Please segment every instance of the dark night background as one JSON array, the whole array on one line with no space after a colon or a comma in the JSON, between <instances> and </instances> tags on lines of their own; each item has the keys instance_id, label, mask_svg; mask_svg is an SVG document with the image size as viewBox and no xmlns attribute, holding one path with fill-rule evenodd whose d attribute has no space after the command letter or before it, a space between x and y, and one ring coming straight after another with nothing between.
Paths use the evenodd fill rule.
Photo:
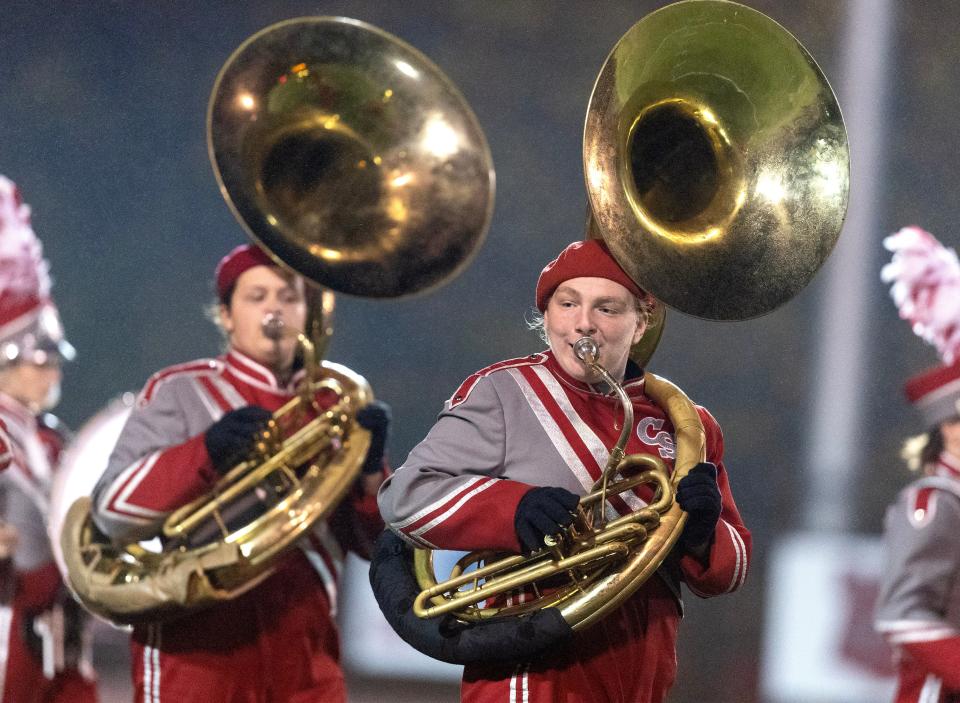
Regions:
<instances>
[{"instance_id":1,"label":"dark night background","mask_svg":"<svg viewBox=\"0 0 960 703\"><path fill-rule=\"evenodd\" d=\"M465 273L428 295L397 301L369 301L339 296L330 358L363 373L396 417L389 448L397 466L430 426L439 407L464 377L491 362L540 349L540 342L525 327L538 271L568 242L582 238L586 204L581 163L582 124L593 81L611 47L634 22L665 2L613 2L364 2L359 0L228 2L64 2L5 0L0 15L0 171L19 184L52 267L55 299L79 358L67 368L59 415L76 428L121 391L139 389L149 374L169 364L218 353L219 335L202 311L212 297L211 273L221 255L246 239L217 189L207 156L205 118L210 89L221 64L246 37L274 21L304 15L347 15L375 24L417 47L450 77L473 108L489 140L497 176L496 211L485 243ZM740 510L753 533L755 560L749 583L740 593L711 602L689 602L679 652L680 677L670 700L719 703L757 700L767 556L778 535L803 526L800 510L809 491L803 465L812 400L831 380L814 376L822 310L832 308L822 285L831 261L811 285L784 307L756 321L715 324L673 313L650 368L674 381L714 413L725 432L727 465ZM954 34L960 11L946 0L896 4L882 121L886 135L880 166L873 244L861 252L873 272L865 318L849 323L867 329L858 466L852 467L854 499L842 521L848 531L877 532L885 505L907 478L895 455L904 436L922 429L901 395L902 380L937 360L899 319L879 276L882 237L906 224L919 223L953 246L960 244L953 222L960 147L954 120L960 109L955 70L960 53ZM788 27L820 64L844 106L842 59L847 2L754 0L747 3ZM855 158L851 178L863 177Z\"/></svg>"}]
</instances>

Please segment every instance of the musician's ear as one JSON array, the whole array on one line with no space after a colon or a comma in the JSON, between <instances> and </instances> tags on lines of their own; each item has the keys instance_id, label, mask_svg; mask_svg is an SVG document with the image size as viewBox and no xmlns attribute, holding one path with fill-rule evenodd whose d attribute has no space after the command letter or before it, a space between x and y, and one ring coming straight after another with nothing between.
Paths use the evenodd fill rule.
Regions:
<instances>
[{"instance_id":1,"label":"musician's ear","mask_svg":"<svg viewBox=\"0 0 960 703\"><path fill-rule=\"evenodd\" d=\"M234 325L230 308L225 304L220 304L218 311L218 318L220 326L227 335L232 333Z\"/></svg>"},{"instance_id":2,"label":"musician's ear","mask_svg":"<svg viewBox=\"0 0 960 703\"><path fill-rule=\"evenodd\" d=\"M631 344L632 346L638 343L643 336L647 328L647 316L639 312L638 317L637 326L634 332Z\"/></svg>"}]
</instances>

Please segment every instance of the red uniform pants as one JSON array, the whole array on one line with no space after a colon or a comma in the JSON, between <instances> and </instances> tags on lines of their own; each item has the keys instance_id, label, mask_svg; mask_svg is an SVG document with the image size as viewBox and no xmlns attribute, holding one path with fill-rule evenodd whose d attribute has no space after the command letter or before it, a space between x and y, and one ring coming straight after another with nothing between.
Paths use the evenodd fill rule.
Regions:
<instances>
[{"instance_id":1,"label":"red uniform pants","mask_svg":"<svg viewBox=\"0 0 960 703\"><path fill-rule=\"evenodd\" d=\"M136 627L132 643L135 703L342 703L347 699L339 658L338 634L329 612L329 601L318 577L301 554L295 554L261 585L232 601L171 622Z\"/></svg>"},{"instance_id":2,"label":"red uniform pants","mask_svg":"<svg viewBox=\"0 0 960 703\"><path fill-rule=\"evenodd\" d=\"M679 621L677 602L659 578L652 578L617 611L574 637L572 643L556 651L552 651L527 664L503 666L469 666L465 668L461 695L463 703L599 703L662 703L676 676L676 637Z\"/></svg>"},{"instance_id":3,"label":"red uniform pants","mask_svg":"<svg viewBox=\"0 0 960 703\"><path fill-rule=\"evenodd\" d=\"M84 678L76 668L58 672L52 680L45 677L41 658L29 648L23 636L25 626L21 610L4 607L0 613L0 638L4 639L7 650L7 658L4 668L2 698L3 703L96 703L97 698L95 681Z\"/></svg>"}]
</instances>

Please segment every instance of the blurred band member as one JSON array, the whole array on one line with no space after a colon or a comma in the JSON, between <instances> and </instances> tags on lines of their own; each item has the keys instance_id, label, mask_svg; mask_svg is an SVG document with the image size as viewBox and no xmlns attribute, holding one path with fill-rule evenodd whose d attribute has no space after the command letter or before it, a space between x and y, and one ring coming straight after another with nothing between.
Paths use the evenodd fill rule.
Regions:
<instances>
[{"instance_id":1,"label":"blurred band member","mask_svg":"<svg viewBox=\"0 0 960 703\"><path fill-rule=\"evenodd\" d=\"M0 668L4 702L96 701L96 692L90 665L85 615L68 594L53 559L46 527L50 481L63 441L46 425L55 426L51 415L42 423L37 416L55 406L59 398L62 361L72 359L75 351L65 339L56 308L51 298L47 265L30 223L30 212L13 183L0 175L0 426L2 430L4 471L0 472L0 643Z\"/></svg>"},{"instance_id":2,"label":"blurred band member","mask_svg":"<svg viewBox=\"0 0 960 703\"><path fill-rule=\"evenodd\" d=\"M378 504L390 528L414 545L457 550L492 550L526 554L544 546L544 539L570 524L579 499L599 479L624 418L619 400L597 375L574 355L573 344L582 337L591 336L599 348L599 362L622 386L631 399L636 417L625 452L657 455L672 467L675 451L672 423L645 393L642 372L629 358L631 347L643 337L653 299L627 276L600 241L573 242L543 269L536 287L536 299L549 349L541 353L496 363L470 376L450 397L432 430L381 488ZM461 698L469 702L506 701L589 703L658 703L664 700L676 674L676 637L681 614L681 582L700 598L735 591L744 582L750 554L750 536L737 511L722 460L723 442L719 426L707 410L697 407L707 438L707 458L679 482L677 499L690 516L678 545L656 574L612 614L534 660L505 665L466 665ZM626 514L652 499L649 485L608 499L608 513ZM527 593L513 594L521 603Z\"/></svg>"},{"instance_id":3,"label":"blurred band member","mask_svg":"<svg viewBox=\"0 0 960 703\"><path fill-rule=\"evenodd\" d=\"M893 649L899 677L896 703L948 703L960 700L960 268L955 251L943 248L931 234L911 226L886 239L885 246L894 252L893 261L883 269L883 280L894 283L891 292L903 318L910 322L915 332L936 347L944 363L909 379L905 388L909 401L920 411L926 432L907 441L903 454L909 466L920 475L903 489L886 512L884 532L885 559L875 625Z\"/></svg>"},{"instance_id":4,"label":"blurred band member","mask_svg":"<svg viewBox=\"0 0 960 703\"><path fill-rule=\"evenodd\" d=\"M121 544L157 536L165 518L175 509L208 492L218 479L250 454L256 433L262 430L273 413L294 396L303 377L294 336L272 336L267 319L279 320L289 329L305 330L307 306L303 279L277 266L260 248L247 245L236 248L222 259L215 272L219 323L229 342L224 356L188 362L159 371L147 382L110 458L107 470L94 491L94 519L103 531ZM339 642L334 620L339 575L347 548L363 554L382 526L374 497L386 471L383 456L390 411L383 403L372 403L359 411L358 419L374 436L357 484L328 521L317 523L307 537L281 561L272 575L239 597L176 620L135 626L132 639L133 673L137 701L224 703L345 701L345 688L339 661ZM317 396L323 408L336 399L329 393Z\"/></svg>"}]
</instances>

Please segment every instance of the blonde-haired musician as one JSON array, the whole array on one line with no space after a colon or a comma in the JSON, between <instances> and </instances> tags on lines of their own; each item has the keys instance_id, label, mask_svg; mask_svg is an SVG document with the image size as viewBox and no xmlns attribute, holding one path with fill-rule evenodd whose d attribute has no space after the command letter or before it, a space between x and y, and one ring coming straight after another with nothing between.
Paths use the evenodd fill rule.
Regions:
<instances>
[{"instance_id":1,"label":"blonde-haired musician","mask_svg":"<svg viewBox=\"0 0 960 703\"><path fill-rule=\"evenodd\" d=\"M884 524L885 564L880 579L875 626L891 647L898 672L896 703L960 701L960 548L960 365L960 266L955 251L945 248L933 235L917 227L906 227L883 241L894 257L883 269L883 280L893 284L891 291L902 318L910 322L912 330L937 348L943 363L909 378L904 387L908 401L920 412L926 431L906 444L903 456L919 476L906 485L887 509Z\"/></svg>"},{"instance_id":2,"label":"blonde-haired musician","mask_svg":"<svg viewBox=\"0 0 960 703\"><path fill-rule=\"evenodd\" d=\"M380 490L380 509L390 528L414 545L457 550L489 549L512 552L531 551L573 519L570 512L598 478L623 423L619 402L572 350L577 339L590 335L599 347L599 361L622 386L634 403L635 421L626 452L655 454L671 465L674 458L672 427L664 412L646 397L640 369L628 359L631 346L642 337L652 299L627 276L599 240L573 243L542 271L535 294L550 350L498 363L471 375L449 399L431 431ZM722 459L723 441L717 422L704 408L697 408L707 435L707 459L679 483L678 502L690 515L679 545L656 574L617 611L537 659L507 664L466 665L462 689L463 701L661 702L676 676L675 641L681 613L681 582L701 598L730 592L742 586L749 564L751 540L734 503ZM650 498L647 488L609 499L609 510L628 513Z\"/></svg>"}]
</instances>

